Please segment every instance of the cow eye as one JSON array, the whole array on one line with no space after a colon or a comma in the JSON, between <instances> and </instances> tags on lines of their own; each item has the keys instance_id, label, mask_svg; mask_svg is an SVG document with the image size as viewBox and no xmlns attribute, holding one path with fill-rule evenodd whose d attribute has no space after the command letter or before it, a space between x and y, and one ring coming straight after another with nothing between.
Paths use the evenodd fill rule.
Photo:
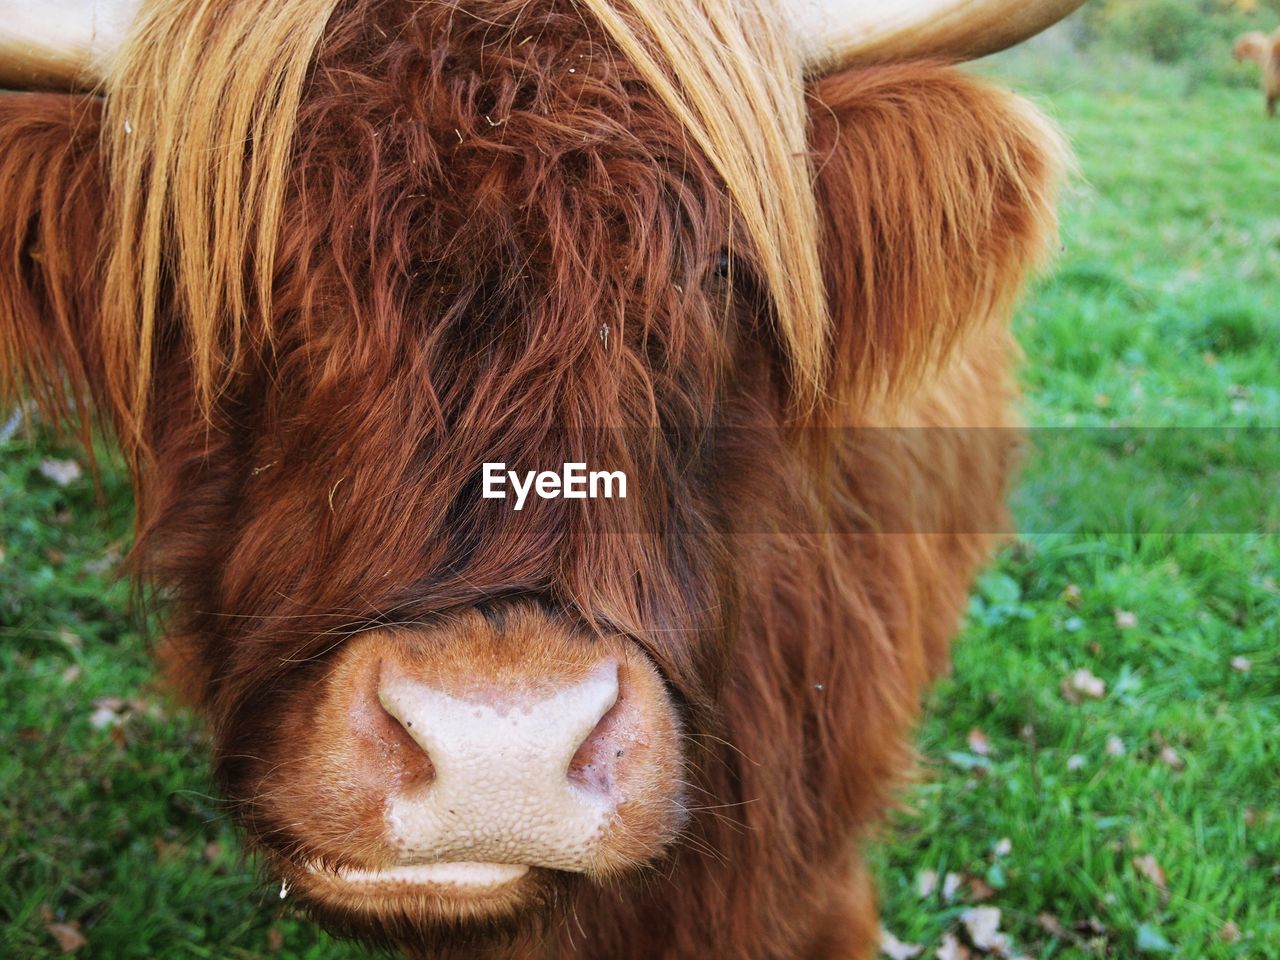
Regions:
<instances>
[{"instance_id":1,"label":"cow eye","mask_svg":"<svg viewBox=\"0 0 1280 960\"><path fill-rule=\"evenodd\" d=\"M728 250L723 250L719 254L716 260L714 271L715 275L721 279L727 279L730 273L731 264L731 260Z\"/></svg>"}]
</instances>

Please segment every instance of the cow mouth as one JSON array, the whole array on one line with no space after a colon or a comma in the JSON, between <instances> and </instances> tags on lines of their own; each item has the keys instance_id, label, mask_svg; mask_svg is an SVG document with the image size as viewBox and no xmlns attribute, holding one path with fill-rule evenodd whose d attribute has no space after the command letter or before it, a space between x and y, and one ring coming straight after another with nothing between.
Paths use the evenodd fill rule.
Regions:
<instances>
[{"instance_id":1,"label":"cow mouth","mask_svg":"<svg viewBox=\"0 0 1280 960\"><path fill-rule=\"evenodd\" d=\"M309 876L336 892L344 888L353 893L389 888L389 892L425 889L443 895L482 896L503 891L515 884L529 872L528 865L493 862L456 861L396 865L382 868L366 869L347 867L327 868L314 864L305 865Z\"/></svg>"},{"instance_id":2,"label":"cow mouth","mask_svg":"<svg viewBox=\"0 0 1280 960\"><path fill-rule=\"evenodd\" d=\"M523 864L481 861L449 861L394 863L383 866L342 865L317 859L281 864L284 881L280 895L297 898L320 922L332 924L337 929L362 929L390 918L429 923L459 923L517 918L542 902L553 872Z\"/></svg>"},{"instance_id":3,"label":"cow mouth","mask_svg":"<svg viewBox=\"0 0 1280 960\"><path fill-rule=\"evenodd\" d=\"M546 922L555 903L563 898L574 875L532 865L477 860L392 862L384 866L349 865L318 858L273 861L277 874L284 880L279 892L313 920L338 937L352 937L388 945L445 943L464 928L469 936L502 939Z\"/></svg>"}]
</instances>

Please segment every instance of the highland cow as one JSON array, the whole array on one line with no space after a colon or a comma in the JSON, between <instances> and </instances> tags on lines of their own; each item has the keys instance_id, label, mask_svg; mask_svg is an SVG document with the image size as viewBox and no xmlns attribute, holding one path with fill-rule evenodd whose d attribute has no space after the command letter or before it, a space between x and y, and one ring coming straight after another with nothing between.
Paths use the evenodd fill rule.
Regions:
<instances>
[{"instance_id":1,"label":"highland cow","mask_svg":"<svg viewBox=\"0 0 1280 960\"><path fill-rule=\"evenodd\" d=\"M160 655L174 683L208 721L217 781L271 876L328 927L422 957L870 958L878 941L874 896L857 847L910 762L909 734L924 689L944 664L971 581L1003 526L1011 452L1003 429L1015 423L1009 314L1021 284L1054 237L1052 195L1064 152L1051 127L1015 97L942 63L1009 46L1066 14L1079 0L776 6L762 0L149 0L141 5L62 2L36 16L19 0L0 5L0 74L9 86L49 89L0 97L0 376L65 424L105 423L126 453L136 487L135 567L165 617ZM530 495L520 508L483 494L485 468L525 487L546 472L562 497ZM625 496L582 500L570 485L584 470L626 476Z\"/></svg>"},{"instance_id":2,"label":"highland cow","mask_svg":"<svg viewBox=\"0 0 1280 960\"><path fill-rule=\"evenodd\" d=\"M1261 69L1261 85L1266 104L1267 116L1275 117L1276 105L1280 98L1280 30L1270 35L1256 31L1240 35L1235 42L1233 52L1234 58L1237 62L1250 61L1257 63Z\"/></svg>"}]
</instances>

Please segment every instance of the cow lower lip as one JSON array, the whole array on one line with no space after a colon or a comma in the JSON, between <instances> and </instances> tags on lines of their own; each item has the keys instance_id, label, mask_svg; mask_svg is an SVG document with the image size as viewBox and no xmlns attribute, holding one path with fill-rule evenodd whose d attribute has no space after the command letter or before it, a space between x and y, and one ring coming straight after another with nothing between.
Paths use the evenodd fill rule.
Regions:
<instances>
[{"instance_id":1,"label":"cow lower lip","mask_svg":"<svg viewBox=\"0 0 1280 960\"><path fill-rule=\"evenodd\" d=\"M398 887L432 887L443 891L454 890L467 893L483 893L500 889L520 879L528 873L528 866L520 864L458 861L400 865L376 869L338 868L335 872L308 865L310 874L357 888L391 885Z\"/></svg>"}]
</instances>

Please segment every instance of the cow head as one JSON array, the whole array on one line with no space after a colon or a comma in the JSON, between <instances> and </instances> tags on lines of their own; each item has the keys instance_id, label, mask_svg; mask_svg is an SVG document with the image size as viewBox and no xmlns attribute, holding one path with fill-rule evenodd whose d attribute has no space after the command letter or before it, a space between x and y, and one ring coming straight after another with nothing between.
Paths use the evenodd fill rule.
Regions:
<instances>
[{"instance_id":1,"label":"cow head","mask_svg":"<svg viewBox=\"0 0 1280 960\"><path fill-rule=\"evenodd\" d=\"M1016 99L942 66L899 61L978 55L1036 32L1077 3L810 3L791 11L751 3L349 0L159 0L141 5L70 3L93 18L19 23L3 69L8 80L95 88L86 96L30 94L0 98L0 370L33 386L52 412L100 411L130 456L139 497L138 567L163 604L170 674L211 721L219 780L274 875L333 925L405 943L532 937L537 918L604 905L639 916L677 870L731 889L736 869L791 876L802 862L848 866L837 847L878 808L927 669L907 638L895 648L879 594L957 593L969 568L939 584L871 585L835 561L820 532L840 467L797 428L893 419L915 387L990 332L1052 233L1053 133ZM485 462L538 471L577 461L628 476L625 501L540 500L519 511L480 495ZM846 676L845 700L833 705L813 676Z\"/></svg>"},{"instance_id":2,"label":"cow head","mask_svg":"<svg viewBox=\"0 0 1280 960\"><path fill-rule=\"evenodd\" d=\"M1233 57L1239 63L1247 60L1259 63L1265 63L1271 43L1267 34L1257 31L1253 31L1237 36L1233 46Z\"/></svg>"}]
</instances>

